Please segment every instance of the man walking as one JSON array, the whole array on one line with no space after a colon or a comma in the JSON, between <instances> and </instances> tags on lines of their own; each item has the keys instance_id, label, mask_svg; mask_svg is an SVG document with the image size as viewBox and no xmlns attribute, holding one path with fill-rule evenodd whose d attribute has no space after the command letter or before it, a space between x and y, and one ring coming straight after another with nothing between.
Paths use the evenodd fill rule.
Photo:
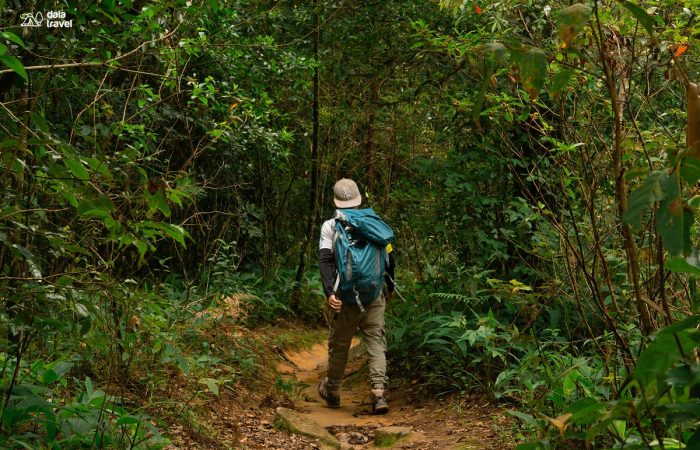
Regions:
<instances>
[{"instance_id":1,"label":"man walking","mask_svg":"<svg viewBox=\"0 0 700 450\"><path fill-rule=\"evenodd\" d=\"M381 293L383 281L387 284L387 297L391 298L394 290L392 258L388 258L392 247L386 244L393 238L393 231L370 209L359 209L362 198L356 183L349 179L341 179L334 186L334 202L337 209L335 217L322 223L320 240L320 270L328 305L332 313L329 339L327 376L318 384L318 391L329 407L340 408L340 389L347 361L351 341L357 329L361 331L367 351L372 400L372 414L386 414L389 409L385 393L387 383L386 368L386 341L384 327L385 300Z\"/></svg>"}]
</instances>

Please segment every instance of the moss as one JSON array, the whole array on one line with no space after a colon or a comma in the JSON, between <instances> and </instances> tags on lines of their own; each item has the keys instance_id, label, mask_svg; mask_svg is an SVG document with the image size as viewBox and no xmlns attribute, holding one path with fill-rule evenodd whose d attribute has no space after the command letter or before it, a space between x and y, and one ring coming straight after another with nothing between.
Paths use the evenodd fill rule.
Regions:
<instances>
[{"instance_id":1,"label":"moss","mask_svg":"<svg viewBox=\"0 0 700 450\"><path fill-rule=\"evenodd\" d=\"M403 429L395 427L390 427L386 428L381 428L376 431L374 439L374 447L391 447L399 440L408 436L409 432Z\"/></svg>"},{"instance_id":2,"label":"moss","mask_svg":"<svg viewBox=\"0 0 700 450\"><path fill-rule=\"evenodd\" d=\"M375 447L384 447L384 448L393 446L393 444L400 438L394 435L385 434L375 437L374 444Z\"/></svg>"}]
</instances>

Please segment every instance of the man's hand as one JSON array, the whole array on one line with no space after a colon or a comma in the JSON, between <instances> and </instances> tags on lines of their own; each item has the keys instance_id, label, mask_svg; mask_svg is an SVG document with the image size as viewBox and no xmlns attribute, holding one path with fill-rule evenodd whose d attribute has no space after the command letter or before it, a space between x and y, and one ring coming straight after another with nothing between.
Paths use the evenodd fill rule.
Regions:
<instances>
[{"instance_id":1,"label":"man's hand","mask_svg":"<svg viewBox=\"0 0 700 450\"><path fill-rule=\"evenodd\" d=\"M336 298L335 294L331 294L328 298L328 304L331 310L337 313L341 311L342 301Z\"/></svg>"},{"instance_id":2,"label":"man's hand","mask_svg":"<svg viewBox=\"0 0 700 450\"><path fill-rule=\"evenodd\" d=\"M394 294L394 291L387 291L385 295L387 301L389 301L393 298Z\"/></svg>"}]
</instances>

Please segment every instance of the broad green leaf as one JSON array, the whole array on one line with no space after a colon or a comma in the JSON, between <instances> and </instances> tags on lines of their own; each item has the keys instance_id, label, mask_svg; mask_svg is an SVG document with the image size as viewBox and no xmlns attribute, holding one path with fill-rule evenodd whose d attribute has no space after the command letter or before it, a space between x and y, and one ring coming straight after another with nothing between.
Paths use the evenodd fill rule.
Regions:
<instances>
[{"instance_id":1,"label":"broad green leaf","mask_svg":"<svg viewBox=\"0 0 700 450\"><path fill-rule=\"evenodd\" d=\"M19 59L14 56L6 54L2 54L4 55L0 55L0 62L2 63L22 77L24 80L28 81L28 76L26 71L23 65Z\"/></svg>"},{"instance_id":2,"label":"broad green leaf","mask_svg":"<svg viewBox=\"0 0 700 450\"><path fill-rule=\"evenodd\" d=\"M680 168L682 178L690 185L694 185L700 178L700 159L693 157L685 157L681 163Z\"/></svg>"},{"instance_id":3,"label":"broad green leaf","mask_svg":"<svg viewBox=\"0 0 700 450\"><path fill-rule=\"evenodd\" d=\"M440 3L441 7L450 10L454 11L458 10L461 6L463 2L462 0L441 0Z\"/></svg>"},{"instance_id":4,"label":"broad green leaf","mask_svg":"<svg viewBox=\"0 0 700 450\"><path fill-rule=\"evenodd\" d=\"M15 256L20 256L23 258L27 260L33 260L34 256L29 250L22 246L17 244L11 244L11 249L12 249Z\"/></svg>"},{"instance_id":5,"label":"broad green leaf","mask_svg":"<svg viewBox=\"0 0 700 450\"><path fill-rule=\"evenodd\" d=\"M90 317L86 317L88 318L84 318L81 322L80 333L81 336L85 336L90 330L92 325L92 320Z\"/></svg>"},{"instance_id":6,"label":"broad green leaf","mask_svg":"<svg viewBox=\"0 0 700 450\"><path fill-rule=\"evenodd\" d=\"M161 228L166 234L184 247L186 247L185 239L189 236L187 232L181 227L176 225L168 224L161 224Z\"/></svg>"},{"instance_id":7,"label":"broad green leaf","mask_svg":"<svg viewBox=\"0 0 700 450\"><path fill-rule=\"evenodd\" d=\"M55 164L51 158L47 162L49 173L54 177L61 180L66 179L71 177L67 170L65 164ZM71 183L65 183L65 185L69 185Z\"/></svg>"},{"instance_id":8,"label":"broad green leaf","mask_svg":"<svg viewBox=\"0 0 700 450\"><path fill-rule=\"evenodd\" d=\"M66 244L65 246L66 250L75 254L76 255L81 254L86 256L90 256L92 255L90 251L83 247L78 245L70 244Z\"/></svg>"},{"instance_id":9,"label":"broad green leaf","mask_svg":"<svg viewBox=\"0 0 700 450\"><path fill-rule=\"evenodd\" d=\"M630 417L626 417L621 420L614 420L611 425L611 428L615 431L618 436L624 436L626 435L627 425L627 421Z\"/></svg>"},{"instance_id":10,"label":"broad green leaf","mask_svg":"<svg viewBox=\"0 0 700 450\"><path fill-rule=\"evenodd\" d=\"M538 426L537 420L536 420L534 416L514 410L510 410L506 413L521 420L525 423L532 426Z\"/></svg>"},{"instance_id":11,"label":"broad green leaf","mask_svg":"<svg viewBox=\"0 0 700 450\"><path fill-rule=\"evenodd\" d=\"M103 222L106 228L114 235L118 235L121 233L122 227L121 223L115 220L110 216L105 216Z\"/></svg>"},{"instance_id":12,"label":"broad green leaf","mask_svg":"<svg viewBox=\"0 0 700 450\"><path fill-rule=\"evenodd\" d=\"M219 395L219 389L218 382L216 379L208 378L201 378L200 380L199 378L199 383L204 384L207 386L210 392L217 396Z\"/></svg>"},{"instance_id":13,"label":"broad green leaf","mask_svg":"<svg viewBox=\"0 0 700 450\"><path fill-rule=\"evenodd\" d=\"M0 32L0 37L16 44L24 48L25 46L24 42L22 41L20 37L13 33L8 31L2 31L4 32Z\"/></svg>"},{"instance_id":14,"label":"broad green leaf","mask_svg":"<svg viewBox=\"0 0 700 450\"><path fill-rule=\"evenodd\" d=\"M156 211L160 211L165 217L170 217L171 211L166 198L162 190L158 190L152 195L148 190L144 190L144 196L148 205L150 214Z\"/></svg>"},{"instance_id":15,"label":"broad green leaf","mask_svg":"<svg viewBox=\"0 0 700 450\"><path fill-rule=\"evenodd\" d=\"M60 287L64 287L69 286L73 283L73 281L70 277L63 275L56 280L55 284Z\"/></svg>"},{"instance_id":16,"label":"broad green leaf","mask_svg":"<svg viewBox=\"0 0 700 450\"><path fill-rule=\"evenodd\" d=\"M681 354L680 343L683 353L687 354L690 349L697 344L690 338L690 333L696 331L688 329L688 325L697 324L698 318L694 317L689 321L687 320L674 324L659 332L653 341L649 343L640 355L633 373L634 378L638 380L645 388L658 379L665 379L667 371L680 359Z\"/></svg>"},{"instance_id":17,"label":"broad green leaf","mask_svg":"<svg viewBox=\"0 0 700 450\"><path fill-rule=\"evenodd\" d=\"M62 196L66 202L70 204L72 206L77 208L79 206L79 202L76 195L74 193L67 191L62 192Z\"/></svg>"},{"instance_id":18,"label":"broad green leaf","mask_svg":"<svg viewBox=\"0 0 700 450\"><path fill-rule=\"evenodd\" d=\"M586 433L586 442L590 444L597 436L603 433L607 433L610 427L617 421L626 419L631 416L632 411L636 411L633 402L626 400L621 400L614 404L611 410L604 413L601 419L597 421L594 425L590 427Z\"/></svg>"},{"instance_id":19,"label":"broad green leaf","mask_svg":"<svg viewBox=\"0 0 700 450\"><path fill-rule=\"evenodd\" d=\"M189 362L188 361L184 356L179 353L176 356L177 365L183 373L183 374L188 375L190 370Z\"/></svg>"},{"instance_id":20,"label":"broad green leaf","mask_svg":"<svg viewBox=\"0 0 700 450\"><path fill-rule=\"evenodd\" d=\"M674 422L685 422L700 417L700 400L695 399L680 403L669 403L657 406L659 412L666 413L668 419Z\"/></svg>"},{"instance_id":21,"label":"broad green leaf","mask_svg":"<svg viewBox=\"0 0 700 450\"><path fill-rule=\"evenodd\" d=\"M688 258L675 257L667 260L665 265L666 269L676 273L683 273L688 274L692 276L700 276L700 266L692 263L690 257Z\"/></svg>"},{"instance_id":22,"label":"broad green leaf","mask_svg":"<svg viewBox=\"0 0 700 450\"><path fill-rule=\"evenodd\" d=\"M662 329L657 332L657 336L671 336L678 332L693 329L697 327L700 322L700 315L695 315L676 322Z\"/></svg>"},{"instance_id":23,"label":"broad green leaf","mask_svg":"<svg viewBox=\"0 0 700 450\"><path fill-rule=\"evenodd\" d=\"M135 240L133 244L137 249L139 253L139 259L142 260L146 253L148 249L148 247L147 243L141 240Z\"/></svg>"},{"instance_id":24,"label":"broad green leaf","mask_svg":"<svg viewBox=\"0 0 700 450\"><path fill-rule=\"evenodd\" d=\"M642 218L652 204L663 199L663 193L661 184L667 177L667 171L657 171L651 173L640 187L634 190L629 197L627 209L624 213L622 218L624 222L632 226L633 231L638 232L641 228Z\"/></svg>"},{"instance_id":25,"label":"broad green leaf","mask_svg":"<svg viewBox=\"0 0 700 450\"><path fill-rule=\"evenodd\" d=\"M52 369L48 369L43 373L42 378L42 383L46 384L50 384L59 379L59 377L57 373Z\"/></svg>"},{"instance_id":26,"label":"broad green leaf","mask_svg":"<svg viewBox=\"0 0 700 450\"><path fill-rule=\"evenodd\" d=\"M505 46L501 42L495 41L485 44L483 47L484 53L490 62L499 65L508 62L508 54Z\"/></svg>"},{"instance_id":27,"label":"broad green leaf","mask_svg":"<svg viewBox=\"0 0 700 450\"><path fill-rule=\"evenodd\" d=\"M74 177L83 181L89 181L89 173L87 169L83 165L80 159L71 157L64 157L64 164Z\"/></svg>"},{"instance_id":28,"label":"broad green leaf","mask_svg":"<svg viewBox=\"0 0 700 450\"><path fill-rule=\"evenodd\" d=\"M113 177L109 169L108 163L92 157L87 157L82 160L87 163L90 168L94 171L105 177L105 179L112 181Z\"/></svg>"},{"instance_id":29,"label":"broad green leaf","mask_svg":"<svg viewBox=\"0 0 700 450\"><path fill-rule=\"evenodd\" d=\"M666 381L669 385L684 388L682 387L690 386L693 382L694 376L690 368L686 365L682 365L672 369L667 372Z\"/></svg>"},{"instance_id":30,"label":"broad green leaf","mask_svg":"<svg viewBox=\"0 0 700 450\"><path fill-rule=\"evenodd\" d=\"M634 377L640 381L644 387L648 385L657 377L665 373L676 361L679 354L675 339L671 336L658 337L648 345L641 355L634 370Z\"/></svg>"},{"instance_id":31,"label":"broad green leaf","mask_svg":"<svg viewBox=\"0 0 700 450\"><path fill-rule=\"evenodd\" d=\"M65 375L73 366L73 362L63 361L55 361L47 366L45 371L42 377L42 382L45 384L50 384L56 381Z\"/></svg>"},{"instance_id":32,"label":"broad green leaf","mask_svg":"<svg viewBox=\"0 0 700 450\"><path fill-rule=\"evenodd\" d=\"M621 2L634 16L642 25L652 39L655 39L653 30L654 24L654 19L641 7L634 3L625 0L621 0Z\"/></svg>"},{"instance_id":33,"label":"broad green leaf","mask_svg":"<svg viewBox=\"0 0 700 450\"><path fill-rule=\"evenodd\" d=\"M40 114L36 112L32 111L30 115L32 121L37 127L40 131L47 132L49 131L49 128L45 118Z\"/></svg>"},{"instance_id":34,"label":"broad green leaf","mask_svg":"<svg viewBox=\"0 0 700 450\"><path fill-rule=\"evenodd\" d=\"M87 377L86 376L84 384L87 396L90 397L93 395L94 391L94 387L91 378Z\"/></svg>"},{"instance_id":35,"label":"broad green leaf","mask_svg":"<svg viewBox=\"0 0 700 450\"><path fill-rule=\"evenodd\" d=\"M21 177L27 167L26 162L18 158L13 158L11 164L11 170L19 177Z\"/></svg>"},{"instance_id":36,"label":"broad green leaf","mask_svg":"<svg viewBox=\"0 0 700 450\"><path fill-rule=\"evenodd\" d=\"M118 427L119 425L138 424L140 421L140 419L136 417L130 415L126 415L121 417L119 417L116 421L115 423Z\"/></svg>"},{"instance_id":37,"label":"broad green leaf","mask_svg":"<svg viewBox=\"0 0 700 450\"><path fill-rule=\"evenodd\" d=\"M577 425L581 425L594 422L600 415L600 411L604 408L604 404L595 399L590 397L586 397L575 402L566 409L566 412L572 414L569 421Z\"/></svg>"},{"instance_id":38,"label":"broad green leaf","mask_svg":"<svg viewBox=\"0 0 700 450\"><path fill-rule=\"evenodd\" d=\"M89 313L89 312L88 308L84 305L80 303L76 303L74 306L75 311L81 316L83 317L87 317Z\"/></svg>"},{"instance_id":39,"label":"broad green leaf","mask_svg":"<svg viewBox=\"0 0 700 450\"><path fill-rule=\"evenodd\" d=\"M544 85L545 78L547 71L547 61L545 53L540 48L532 48L523 54L519 59L519 64L520 76L523 86L530 96L532 100L536 99Z\"/></svg>"},{"instance_id":40,"label":"broad green leaf","mask_svg":"<svg viewBox=\"0 0 700 450\"><path fill-rule=\"evenodd\" d=\"M571 42L575 37L584 27L588 21L592 13L592 8L589 4L576 3L560 11L557 21L557 27L561 38L564 42L566 47L570 46Z\"/></svg>"},{"instance_id":41,"label":"broad green leaf","mask_svg":"<svg viewBox=\"0 0 700 450\"><path fill-rule=\"evenodd\" d=\"M700 195L695 195L691 197L687 200L688 207L689 206L692 210L696 210L700 209Z\"/></svg>"},{"instance_id":42,"label":"broad green leaf","mask_svg":"<svg viewBox=\"0 0 700 450\"><path fill-rule=\"evenodd\" d=\"M678 171L675 171L670 175L661 183L663 198L658 208L656 221L657 229L662 238L664 248L668 251L671 256L678 256L685 252L689 254L691 242L690 235L690 230L693 220L693 214L684 206L680 190L680 176Z\"/></svg>"},{"instance_id":43,"label":"broad green leaf","mask_svg":"<svg viewBox=\"0 0 700 450\"><path fill-rule=\"evenodd\" d=\"M0 148L13 148L17 146L18 142L17 140L13 139L5 139L0 142Z\"/></svg>"},{"instance_id":44,"label":"broad green leaf","mask_svg":"<svg viewBox=\"0 0 700 450\"><path fill-rule=\"evenodd\" d=\"M575 72L573 69L566 69L562 70L552 77L552 81L549 90L550 94L555 95L559 94L564 88L568 83L570 79Z\"/></svg>"},{"instance_id":45,"label":"broad green leaf","mask_svg":"<svg viewBox=\"0 0 700 450\"><path fill-rule=\"evenodd\" d=\"M78 206L78 214L84 217L90 218L92 217L103 218L109 217L115 208L110 199L104 196L102 196L95 199L87 199L82 201Z\"/></svg>"},{"instance_id":46,"label":"broad green leaf","mask_svg":"<svg viewBox=\"0 0 700 450\"><path fill-rule=\"evenodd\" d=\"M21 61L14 56L10 55L0 55L0 62L4 64L8 67L16 72L16 73L27 81L29 80L29 75L28 77L27 72L24 68Z\"/></svg>"}]
</instances>

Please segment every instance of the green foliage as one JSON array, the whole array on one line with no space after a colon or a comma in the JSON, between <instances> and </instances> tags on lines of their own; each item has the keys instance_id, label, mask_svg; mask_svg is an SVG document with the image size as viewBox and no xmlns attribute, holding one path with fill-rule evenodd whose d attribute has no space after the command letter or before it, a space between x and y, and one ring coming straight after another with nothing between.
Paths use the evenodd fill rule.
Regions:
<instances>
[{"instance_id":1,"label":"green foliage","mask_svg":"<svg viewBox=\"0 0 700 450\"><path fill-rule=\"evenodd\" d=\"M575 3L559 11L557 22L557 27L560 39L564 42L566 46L569 46L578 33L580 33L588 22L593 12L591 5L580 3Z\"/></svg>"},{"instance_id":2,"label":"green foliage","mask_svg":"<svg viewBox=\"0 0 700 450\"><path fill-rule=\"evenodd\" d=\"M696 2L651 4L647 2L544 3L535 1L475 7L471 2L439 2L454 13L455 34L420 22L421 51L439 52L460 68L457 76L433 91L450 93L441 110L449 118L440 122L439 142L448 143L442 151L431 148L411 163L412 178L399 183L397 195L404 233L409 236L406 252L415 272L409 276L410 304L395 304L392 313L391 355L442 391L483 387L496 396L521 403L522 441L536 435L540 440L520 448L596 447L677 448L690 442L696 430L691 403L676 407L689 417L681 426L659 411L663 403L675 403L659 385L697 346L693 332L661 333L650 345L639 331L641 313L647 308L652 330L686 318L697 306L696 208L697 161L685 156L682 131L685 125L679 73L651 70L639 61L641 56L669 62L669 50L690 80L697 76L697 63L683 56ZM491 282L473 276L486 269ZM630 238L622 223L631 224L635 235ZM618 113L622 124L613 123Z\"/></svg>"},{"instance_id":3,"label":"green foliage","mask_svg":"<svg viewBox=\"0 0 700 450\"><path fill-rule=\"evenodd\" d=\"M621 4L630 11L630 12L642 25L648 34L653 38L654 34L654 20L641 6L629 1L622 0Z\"/></svg>"},{"instance_id":4,"label":"green foliage","mask_svg":"<svg viewBox=\"0 0 700 450\"><path fill-rule=\"evenodd\" d=\"M514 55L517 62L522 83L524 88L528 93L531 99L536 99L544 85L547 68L547 62L545 53L540 48L532 48L521 54L516 52Z\"/></svg>"},{"instance_id":5,"label":"green foliage","mask_svg":"<svg viewBox=\"0 0 700 450\"><path fill-rule=\"evenodd\" d=\"M304 274L299 287L294 269L306 232L309 198L319 200L320 216L330 216L330 188L341 175L357 179L365 197L397 230L398 283L406 300L391 304L387 330L392 361L439 391L489 390L496 398L519 403L522 440L540 439L526 448L570 445L671 447L697 443L696 332L690 314L697 310L697 185L700 165L680 144L686 117L679 94L681 78L697 79L695 1L504 2L483 4L471 1L350 3L319 2L313 6L292 3L155 1L143 4L67 0L62 6L74 22L74 30L19 28L17 2L0 2L7 25L0 33L0 311L3 389L11 394L2 403L2 447L157 446L163 443L145 413L154 397L136 406L111 393L109 379L157 397L175 376L191 384L197 397L222 396L237 382L250 379L260 366L259 343L239 331L294 317L318 325L323 295L317 267ZM322 74L319 117L312 117L313 72ZM319 159L311 161L310 134L320 129ZM299 306L292 312L287 298L296 289ZM39 1L31 5L37 11L54 9L55 5ZM642 334L676 323L650 340ZM41 68L50 60L65 67ZM293 389L280 380L280 391ZM319 194L310 192L318 178Z\"/></svg>"},{"instance_id":6,"label":"green foliage","mask_svg":"<svg viewBox=\"0 0 700 450\"><path fill-rule=\"evenodd\" d=\"M644 215L652 205L659 201L659 207L656 216L656 224L657 230L663 241L664 246L671 256L677 256L690 253L691 249L691 226L694 220L694 212L683 199L681 192L681 169L670 171L658 171L649 175L642 186L631 193L629 200L629 204L623 216L623 220L631 225L636 232L641 228ZM695 164L691 159L690 164ZM689 170L684 170L687 175Z\"/></svg>"},{"instance_id":7,"label":"green foliage","mask_svg":"<svg viewBox=\"0 0 700 450\"><path fill-rule=\"evenodd\" d=\"M64 377L73 363L59 360L45 366L40 359L22 370L21 377L11 391L0 413L3 432L0 436L0 444L4 448L13 449L38 447L55 448L107 447L156 449L163 448L169 443L151 422L152 418L140 412L131 413L114 398L106 395L104 391L95 388L90 378L85 379L77 396L64 402L51 401L68 385ZM4 364L8 363L8 355L1 354Z\"/></svg>"},{"instance_id":8,"label":"green foliage","mask_svg":"<svg viewBox=\"0 0 700 450\"><path fill-rule=\"evenodd\" d=\"M519 413L516 417L546 432L549 425L554 424L557 432L563 440L585 441L586 445L599 446L607 441L606 435L610 436L621 446L632 448L660 448L659 442L663 441L666 448L678 448L684 442L691 447L697 433L698 381L695 375L697 367L692 352L700 341L696 327L700 320L697 316L693 316L659 331L653 341L644 349L636 365L616 399L594 395L590 392L583 392L572 399L570 395L564 397L566 405L561 406L563 414L556 419L541 420ZM555 437L550 432L550 439L529 445L543 445ZM671 436L681 436L682 440L663 437L667 433Z\"/></svg>"}]
</instances>

